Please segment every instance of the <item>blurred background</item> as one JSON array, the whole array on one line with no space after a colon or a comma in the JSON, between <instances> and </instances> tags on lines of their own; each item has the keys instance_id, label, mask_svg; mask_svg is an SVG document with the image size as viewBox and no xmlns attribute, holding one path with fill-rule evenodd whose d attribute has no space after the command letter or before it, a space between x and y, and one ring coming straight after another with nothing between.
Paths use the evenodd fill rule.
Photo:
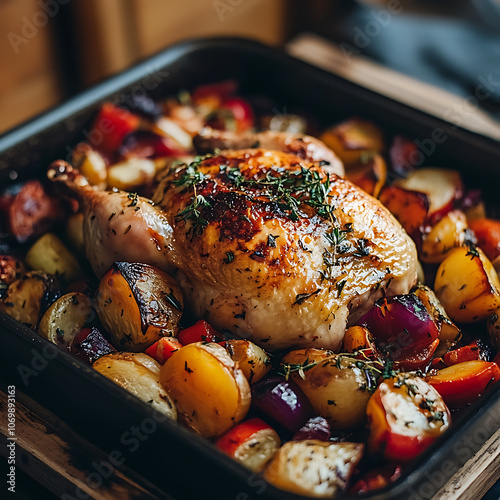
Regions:
<instances>
[{"instance_id":1,"label":"blurred background","mask_svg":"<svg viewBox=\"0 0 500 500\"><path fill-rule=\"evenodd\" d=\"M315 33L334 42L346 61L367 58L381 65L465 97L475 96L478 106L494 117L500 117L500 0L442 0L438 2L421 0L191 0L187 1L157 0L0 0L0 64L3 72L0 81L0 133L8 129L102 79L121 70L175 42L192 37L213 36L238 36L249 37L277 46L285 44L304 32ZM479 85L482 93L477 97Z\"/></svg>"}]
</instances>

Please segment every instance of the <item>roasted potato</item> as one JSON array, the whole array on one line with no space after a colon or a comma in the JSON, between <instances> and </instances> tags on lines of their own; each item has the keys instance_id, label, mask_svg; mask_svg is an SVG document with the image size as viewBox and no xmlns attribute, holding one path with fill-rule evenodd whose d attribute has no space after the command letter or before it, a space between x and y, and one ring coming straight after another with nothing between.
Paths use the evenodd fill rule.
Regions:
<instances>
[{"instance_id":1,"label":"roasted potato","mask_svg":"<svg viewBox=\"0 0 500 500\"><path fill-rule=\"evenodd\" d=\"M92 316L92 301L88 296L82 293L74 292L64 295L55 301L47 310L44 314L40 322L38 329L38 333L51 342L70 350L74 339L83 328Z\"/></svg>"},{"instance_id":2,"label":"roasted potato","mask_svg":"<svg viewBox=\"0 0 500 500\"><path fill-rule=\"evenodd\" d=\"M462 246L465 242L466 238L466 232L468 228L467 219L464 213L459 210L454 210L449 212L432 228L430 232L423 237L422 248L420 255L421 261L429 263L439 263L443 261L449 251L453 248Z\"/></svg>"},{"instance_id":3,"label":"roasted potato","mask_svg":"<svg viewBox=\"0 0 500 500\"><path fill-rule=\"evenodd\" d=\"M129 158L113 165L109 167L107 174L107 183L109 188L116 188L128 191L133 191L140 187L153 181L156 172L156 168L155 164L152 160L144 158Z\"/></svg>"},{"instance_id":4,"label":"roasted potato","mask_svg":"<svg viewBox=\"0 0 500 500\"><path fill-rule=\"evenodd\" d=\"M150 405L155 410L174 420L177 420L177 410L174 403L159 382L160 365L151 357L143 353L114 352L103 356L93 363L93 368L114 382Z\"/></svg>"},{"instance_id":5,"label":"roasted potato","mask_svg":"<svg viewBox=\"0 0 500 500\"><path fill-rule=\"evenodd\" d=\"M26 262L29 267L34 270L39 270L59 277L62 281L69 282L77 279L83 277L83 272L75 256L71 253L60 239L52 233L46 233L37 240L31 247L26 256Z\"/></svg>"},{"instance_id":6,"label":"roasted potato","mask_svg":"<svg viewBox=\"0 0 500 500\"><path fill-rule=\"evenodd\" d=\"M242 370L250 384L257 382L265 376L271 369L271 360L267 353L260 347L254 343L246 340L240 340L232 339L227 341L225 346L227 351L233 360L238 363L241 370Z\"/></svg>"},{"instance_id":7,"label":"roasted potato","mask_svg":"<svg viewBox=\"0 0 500 500\"><path fill-rule=\"evenodd\" d=\"M22 323L33 329L37 328L39 321L45 310L59 295L59 286L57 282L53 277L41 272L32 271L25 274L11 283L0 305L0 310Z\"/></svg>"},{"instance_id":8,"label":"roasted potato","mask_svg":"<svg viewBox=\"0 0 500 500\"><path fill-rule=\"evenodd\" d=\"M410 191L401 187L392 185L384 187L380 193L379 200L385 205L401 224L402 226L409 235L413 235L418 230L426 223L428 215L429 205L429 201L425 193Z\"/></svg>"},{"instance_id":9,"label":"roasted potato","mask_svg":"<svg viewBox=\"0 0 500 500\"><path fill-rule=\"evenodd\" d=\"M346 171L346 178L371 195L375 197L378 197L382 188L385 184L387 176L387 167L385 161L381 155L376 154L361 162L350 165Z\"/></svg>"},{"instance_id":10,"label":"roasted potato","mask_svg":"<svg viewBox=\"0 0 500 500\"><path fill-rule=\"evenodd\" d=\"M369 388L376 386L376 380L366 373L369 371L357 366L365 364L358 360L344 356L339 356L317 349L302 349L288 353L282 360L286 373L287 365L296 369L290 371L292 379L302 390L309 400L317 414L324 417L333 429L351 429L359 426L364 421L366 405L371 394Z\"/></svg>"},{"instance_id":11,"label":"roasted potato","mask_svg":"<svg viewBox=\"0 0 500 500\"><path fill-rule=\"evenodd\" d=\"M102 323L111 335L113 341L117 347L123 350L138 351L144 350L163 336L172 336L177 333L182 312L183 304L182 294L174 279L162 271L146 264L136 263L116 262L102 278L96 294L96 301L95 306Z\"/></svg>"},{"instance_id":12,"label":"roasted potato","mask_svg":"<svg viewBox=\"0 0 500 500\"><path fill-rule=\"evenodd\" d=\"M216 437L221 435L245 417L249 409L251 397L250 387L244 373L232 359L224 348L218 344L198 342L183 347L172 354L162 367L160 373L160 381L162 385L176 403L180 419L190 428L203 437Z\"/></svg>"},{"instance_id":13,"label":"roasted potato","mask_svg":"<svg viewBox=\"0 0 500 500\"><path fill-rule=\"evenodd\" d=\"M335 443L316 440L305 440L303 441L289 441L283 445L265 470L264 478L276 487L298 494L322 498L331 498L346 489L350 478L362 457L364 448L363 444L347 442Z\"/></svg>"},{"instance_id":14,"label":"roasted potato","mask_svg":"<svg viewBox=\"0 0 500 500\"><path fill-rule=\"evenodd\" d=\"M497 274L493 266L480 248L470 247L462 247L452 250L438 268L435 280L434 289L437 297L452 320L460 322L475 322L486 318L497 310L500 306L500 282Z\"/></svg>"},{"instance_id":15,"label":"roasted potato","mask_svg":"<svg viewBox=\"0 0 500 500\"><path fill-rule=\"evenodd\" d=\"M461 330L451 321L442 305L439 301L434 292L428 287L424 285L419 285L414 292L414 293L421 301L438 327L439 331L439 345L435 353L435 357L439 357L460 340L461 336Z\"/></svg>"},{"instance_id":16,"label":"roasted potato","mask_svg":"<svg viewBox=\"0 0 500 500\"><path fill-rule=\"evenodd\" d=\"M337 125L329 129L322 134L320 138L324 143L336 153L345 165L348 165L360 161L364 156L382 152L384 148L384 143L382 134L379 128L372 123L358 118L353 118Z\"/></svg>"},{"instance_id":17,"label":"roasted potato","mask_svg":"<svg viewBox=\"0 0 500 500\"><path fill-rule=\"evenodd\" d=\"M81 174L87 178L89 184L94 185L102 189L106 187L107 171L107 165L102 155L91 147L88 143L79 143L75 148L72 158L73 165L78 169Z\"/></svg>"}]
</instances>

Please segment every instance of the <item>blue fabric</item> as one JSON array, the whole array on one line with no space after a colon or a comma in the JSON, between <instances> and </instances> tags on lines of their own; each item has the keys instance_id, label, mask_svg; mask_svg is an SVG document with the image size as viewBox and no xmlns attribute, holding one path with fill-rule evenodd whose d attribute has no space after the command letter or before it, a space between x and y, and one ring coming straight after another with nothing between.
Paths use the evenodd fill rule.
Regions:
<instances>
[{"instance_id":1,"label":"blue fabric","mask_svg":"<svg viewBox=\"0 0 500 500\"><path fill-rule=\"evenodd\" d=\"M487 88L492 95L481 103L500 117L500 6L493 0L473 0L468 7L475 13L474 20L450 19L405 14L404 7L405 1L401 0L402 9L401 14L382 9L378 11L372 7L361 5L354 10L343 25L344 36L359 54L369 56L398 71L446 89L456 94L465 96L473 95L478 85L488 82Z\"/></svg>"}]
</instances>

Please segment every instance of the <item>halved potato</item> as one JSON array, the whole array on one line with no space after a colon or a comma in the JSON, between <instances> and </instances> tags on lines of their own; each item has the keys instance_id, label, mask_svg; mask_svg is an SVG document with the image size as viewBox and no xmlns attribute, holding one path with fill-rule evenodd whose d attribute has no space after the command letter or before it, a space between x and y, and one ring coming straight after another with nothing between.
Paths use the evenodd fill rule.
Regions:
<instances>
[{"instance_id":1,"label":"halved potato","mask_svg":"<svg viewBox=\"0 0 500 500\"><path fill-rule=\"evenodd\" d=\"M371 394L369 388L375 388L376 380L368 377L366 371L358 366L364 364L359 360L343 356L339 356L317 349L299 349L284 356L282 361L286 368L286 364L296 369L290 371L292 379L302 390L318 415L323 416L329 423L332 429L352 429L359 426L364 421L366 406Z\"/></svg>"},{"instance_id":2,"label":"halved potato","mask_svg":"<svg viewBox=\"0 0 500 500\"><path fill-rule=\"evenodd\" d=\"M96 296L96 309L101 321L112 337L113 342L122 350L139 351L144 350L163 336L175 336L179 328L179 322L182 314L183 302L182 294L174 279L162 271L146 264L136 263L116 262L102 278Z\"/></svg>"},{"instance_id":3,"label":"halved potato","mask_svg":"<svg viewBox=\"0 0 500 500\"><path fill-rule=\"evenodd\" d=\"M47 307L58 297L59 293L58 285L54 278L42 272L31 271L23 275L21 278L17 279L10 284L5 295L0 303L0 310L20 322L31 328L36 330L40 319Z\"/></svg>"},{"instance_id":4,"label":"halved potato","mask_svg":"<svg viewBox=\"0 0 500 500\"><path fill-rule=\"evenodd\" d=\"M331 498L346 489L350 478L362 457L364 448L363 444L350 442L336 443L314 440L306 440L302 441L290 441L284 444L269 464L264 473L264 478L276 487L298 494L320 498Z\"/></svg>"},{"instance_id":5,"label":"halved potato","mask_svg":"<svg viewBox=\"0 0 500 500\"><path fill-rule=\"evenodd\" d=\"M382 133L378 127L372 123L358 118L352 118L337 125L330 128L321 135L320 139L337 154L344 164L351 164L360 161L363 155L370 155L374 153L381 153L384 148L384 143Z\"/></svg>"},{"instance_id":6,"label":"halved potato","mask_svg":"<svg viewBox=\"0 0 500 500\"><path fill-rule=\"evenodd\" d=\"M94 369L139 398L150 405L154 409L159 412L174 420L177 420L177 410L174 403L159 382L160 365L151 357L143 353L114 352L101 357L92 365Z\"/></svg>"},{"instance_id":7,"label":"halved potato","mask_svg":"<svg viewBox=\"0 0 500 500\"><path fill-rule=\"evenodd\" d=\"M475 322L486 318L497 310L500 306L500 282L497 274L493 266L480 248L470 247L461 247L452 250L438 268L435 281L434 289L437 297L452 320L460 322Z\"/></svg>"},{"instance_id":8,"label":"halved potato","mask_svg":"<svg viewBox=\"0 0 500 500\"><path fill-rule=\"evenodd\" d=\"M115 188L127 191L133 191L140 187L153 181L156 172L156 168L155 164L152 160L144 158L130 158L110 166L107 173L107 183L109 188Z\"/></svg>"},{"instance_id":9,"label":"halved potato","mask_svg":"<svg viewBox=\"0 0 500 500\"><path fill-rule=\"evenodd\" d=\"M233 360L239 364L239 368L242 370L250 384L254 383L263 378L271 369L271 361L269 355L260 347L254 343L246 340L231 339L227 341L225 346L227 351Z\"/></svg>"},{"instance_id":10,"label":"halved potato","mask_svg":"<svg viewBox=\"0 0 500 500\"><path fill-rule=\"evenodd\" d=\"M225 432L245 417L250 407L251 395L250 387L244 373L232 359L224 348L218 344L198 342L187 345L172 354L162 367L160 373L160 381L162 385L176 403L180 419L189 427L203 437L217 437Z\"/></svg>"},{"instance_id":11,"label":"halved potato","mask_svg":"<svg viewBox=\"0 0 500 500\"><path fill-rule=\"evenodd\" d=\"M464 213L459 210L454 210L447 213L431 230L423 239L420 257L423 262L432 263L439 263L443 261L449 251L453 248L462 246L466 238L466 232L468 228L467 219Z\"/></svg>"},{"instance_id":12,"label":"halved potato","mask_svg":"<svg viewBox=\"0 0 500 500\"><path fill-rule=\"evenodd\" d=\"M26 256L26 262L29 267L34 270L38 270L59 277L62 281L71 282L83 276L83 272L78 261L59 238L54 233L46 233L39 238L31 247Z\"/></svg>"},{"instance_id":13,"label":"halved potato","mask_svg":"<svg viewBox=\"0 0 500 500\"><path fill-rule=\"evenodd\" d=\"M87 295L77 292L73 292L64 295L55 301L47 310L43 316L39 324L38 333L56 345L60 345L68 350L70 349L74 339L85 326L89 319L92 313L92 301Z\"/></svg>"}]
</instances>

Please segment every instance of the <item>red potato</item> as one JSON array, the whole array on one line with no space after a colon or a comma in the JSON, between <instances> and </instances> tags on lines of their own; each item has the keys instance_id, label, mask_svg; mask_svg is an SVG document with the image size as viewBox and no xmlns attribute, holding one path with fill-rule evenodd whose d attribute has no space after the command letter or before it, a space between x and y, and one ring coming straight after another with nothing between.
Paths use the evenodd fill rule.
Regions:
<instances>
[{"instance_id":1,"label":"red potato","mask_svg":"<svg viewBox=\"0 0 500 500\"><path fill-rule=\"evenodd\" d=\"M182 330L178 333L177 337L182 345L186 345L197 342L222 342L226 339L204 320L200 320L190 327Z\"/></svg>"},{"instance_id":2,"label":"red potato","mask_svg":"<svg viewBox=\"0 0 500 500\"><path fill-rule=\"evenodd\" d=\"M96 149L104 151L108 153L115 153L120 146L125 136L138 128L140 123L140 117L122 108L120 108L111 103L104 103L101 108L94 122L89 136L93 138L92 145Z\"/></svg>"},{"instance_id":3,"label":"red potato","mask_svg":"<svg viewBox=\"0 0 500 500\"><path fill-rule=\"evenodd\" d=\"M54 197L49 195L39 180L32 180L25 183L19 192L14 198L9 207L8 212L8 219L11 233L20 244L39 236L51 228L54 224L64 216L63 212L59 202Z\"/></svg>"},{"instance_id":4,"label":"red potato","mask_svg":"<svg viewBox=\"0 0 500 500\"><path fill-rule=\"evenodd\" d=\"M458 406L462 406L475 400L486 391L490 384L500 380L500 369L497 363L478 360L461 362L438 371L438 373L427 377L426 381L436 389L441 395L446 403Z\"/></svg>"},{"instance_id":5,"label":"red potato","mask_svg":"<svg viewBox=\"0 0 500 500\"><path fill-rule=\"evenodd\" d=\"M389 460L400 462L410 461L417 456L429 446L442 434L448 429L451 419L449 411L438 391L421 378L407 374L400 374L397 376L383 381L369 400L367 407L367 416L370 432L368 443L372 452L380 452Z\"/></svg>"},{"instance_id":6,"label":"red potato","mask_svg":"<svg viewBox=\"0 0 500 500\"><path fill-rule=\"evenodd\" d=\"M421 192L427 195L429 202L429 215L432 224L436 222L453 209L456 201L460 199L463 194L463 185L461 177L457 171L431 167L417 169L404 179L398 180L396 185L407 190Z\"/></svg>"},{"instance_id":7,"label":"red potato","mask_svg":"<svg viewBox=\"0 0 500 500\"><path fill-rule=\"evenodd\" d=\"M383 188L379 196L379 200L384 204L400 223L408 234L412 236L426 224L429 210L429 200L425 193L409 190L398 186L392 185Z\"/></svg>"},{"instance_id":8,"label":"red potato","mask_svg":"<svg viewBox=\"0 0 500 500\"><path fill-rule=\"evenodd\" d=\"M177 338L169 336L161 338L151 346L145 350L145 353L149 355L162 365L171 357L173 353L180 349L183 345L179 341Z\"/></svg>"},{"instance_id":9,"label":"red potato","mask_svg":"<svg viewBox=\"0 0 500 500\"><path fill-rule=\"evenodd\" d=\"M375 154L377 155L370 156L366 161L353 164L349 166L346 172L346 178L371 195L377 198L382 188L385 184L387 176L387 167L385 161L381 155Z\"/></svg>"},{"instance_id":10,"label":"red potato","mask_svg":"<svg viewBox=\"0 0 500 500\"><path fill-rule=\"evenodd\" d=\"M281 441L275 430L265 422L259 418L252 418L237 425L228 431L216 440L215 445L223 452L255 473L260 473L278 451L281 445Z\"/></svg>"},{"instance_id":11,"label":"red potato","mask_svg":"<svg viewBox=\"0 0 500 500\"><path fill-rule=\"evenodd\" d=\"M405 177L410 173L415 170L415 166L419 159L418 147L414 142L405 137L400 135L396 135L390 148L389 154L392 170L395 174L401 177Z\"/></svg>"},{"instance_id":12,"label":"red potato","mask_svg":"<svg viewBox=\"0 0 500 500\"><path fill-rule=\"evenodd\" d=\"M486 218L477 218L479 219L469 220L469 226L474 232L477 239L477 244L484 252L488 258L492 261L498 256L500 255L500 221Z\"/></svg>"}]
</instances>

